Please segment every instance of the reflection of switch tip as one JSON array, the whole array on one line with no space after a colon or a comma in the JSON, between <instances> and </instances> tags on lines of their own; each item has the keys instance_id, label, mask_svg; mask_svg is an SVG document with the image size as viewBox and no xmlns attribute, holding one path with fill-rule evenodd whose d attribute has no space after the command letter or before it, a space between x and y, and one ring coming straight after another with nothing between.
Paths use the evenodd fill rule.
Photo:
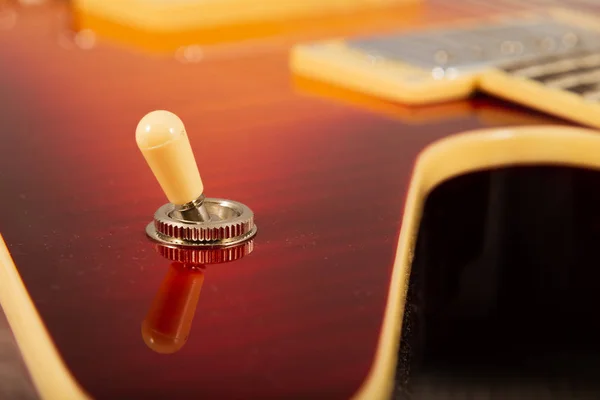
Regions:
<instances>
[{"instance_id":1,"label":"reflection of switch tip","mask_svg":"<svg viewBox=\"0 0 600 400\"><path fill-rule=\"evenodd\" d=\"M186 343L189 335L196 308L199 298L204 278L203 270L188 268L178 263L173 263L167 272L159 289L141 326L142 337L147 346L154 351L161 354L169 354L179 351Z\"/></svg>"},{"instance_id":2,"label":"reflection of switch tip","mask_svg":"<svg viewBox=\"0 0 600 400\"><path fill-rule=\"evenodd\" d=\"M187 337L176 337L164 334L153 329L147 321L142 322L142 336L144 341L149 348L159 354L171 354L177 352L183 347L187 340Z\"/></svg>"}]
</instances>

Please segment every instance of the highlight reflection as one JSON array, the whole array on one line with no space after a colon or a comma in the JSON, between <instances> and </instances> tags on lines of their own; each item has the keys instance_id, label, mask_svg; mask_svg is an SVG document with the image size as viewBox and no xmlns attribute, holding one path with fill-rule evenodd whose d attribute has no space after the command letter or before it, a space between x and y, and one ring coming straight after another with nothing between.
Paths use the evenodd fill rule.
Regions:
<instances>
[{"instance_id":1,"label":"highlight reflection","mask_svg":"<svg viewBox=\"0 0 600 400\"><path fill-rule=\"evenodd\" d=\"M376 97L293 74L291 78L292 87L299 95L315 97L357 108L396 119L406 124L417 125L431 124L432 122L460 118L467 114L476 112L477 105L472 101L461 100L444 103L415 106L410 106L395 102L380 99Z\"/></svg>"},{"instance_id":2,"label":"highlight reflection","mask_svg":"<svg viewBox=\"0 0 600 400\"><path fill-rule=\"evenodd\" d=\"M207 265L221 264L238 260L251 253L254 248L254 240L234 246L222 249L193 249L170 247L155 243L155 250L164 257L172 262L152 302L149 310L142 324L141 332L143 340L150 349L160 354L172 354L182 349L189 336L206 273Z\"/></svg>"},{"instance_id":3,"label":"highlight reflection","mask_svg":"<svg viewBox=\"0 0 600 400\"><path fill-rule=\"evenodd\" d=\"M0 1L0 30L9 30L15 27L17 20L17 14L16 10L7 3Z\"/></svg>"}]
</instances>

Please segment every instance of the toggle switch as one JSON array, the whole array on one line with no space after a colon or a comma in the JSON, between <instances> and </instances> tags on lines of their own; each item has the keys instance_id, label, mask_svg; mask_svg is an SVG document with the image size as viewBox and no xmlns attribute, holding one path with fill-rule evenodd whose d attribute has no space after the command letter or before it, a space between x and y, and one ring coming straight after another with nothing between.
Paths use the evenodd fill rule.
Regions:
<instances>
[{"instance_id":1,"label":"toggle switch","mask_svg":"<svg viewBox=\"0 0 600 400\"><path fill-rule=\"evenodd\" d=\"M138 124L136 131L136 140L138 147L167 198L169 202L158 209L154 215L154 219L146 228L147 235L152 239L162 244L180 247L224 247L242 243L254 237L257 231L252 210L245 205L236 201L216 198L205 198L204 187L184 124L178 116L166 110L156 110L145 115Z\"/></svg>"}]
</instances>

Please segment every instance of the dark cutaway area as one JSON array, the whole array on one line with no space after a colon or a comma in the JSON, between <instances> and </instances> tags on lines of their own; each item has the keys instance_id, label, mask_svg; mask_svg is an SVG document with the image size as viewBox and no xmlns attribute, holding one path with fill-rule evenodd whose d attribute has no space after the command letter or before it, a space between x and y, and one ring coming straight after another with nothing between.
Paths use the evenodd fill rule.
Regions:
<instances>
[{"instance_id":1,"label":"dark cutaway area","mask_svg":"<svg viewBox=\"0 0 600 400\"><path fill-rule=\"evenodd\" d=\"M435 188L426 200L417 240L405 312L397 375L395 399L485 399L490 398L557 399L600 398L600 325L597 320L600 307L600 172L563 166L520 166L474 172L447 181Z\"/></svg>"}]
</instances>

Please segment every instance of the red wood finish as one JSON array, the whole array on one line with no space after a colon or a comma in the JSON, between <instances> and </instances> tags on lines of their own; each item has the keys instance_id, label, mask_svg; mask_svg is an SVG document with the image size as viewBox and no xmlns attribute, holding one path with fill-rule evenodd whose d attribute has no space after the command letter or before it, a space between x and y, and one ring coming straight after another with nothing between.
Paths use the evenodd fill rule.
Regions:
<instances>
[{"instance_id":1,"label":"red wood finish","mask_svg":"<svg viewBox=\"0 0 600 400\"><path fill-rule=\"evenodd\" d=\"M411 119L414 110L357 96L351 101L324 96L289 77L286 49L196 64L182 64L102 43L90 51L67 50L57 45L58 21L54 7L22 12L14 29L0 32L0 227L27 287L70 371L92 396L101 399L132 398L348 398L359 388L372 364L383 315L405 193L415 157L425 145L443 136L483 126L562 122L484 98L462 103L456 108L433 107L420 112L421 119ZM176 112L186 124L208 195L242 201L254 210L259 231L253 252L239 261L206 267L189 338L179 351L169 354L153 352L142 338L142 325L172 265L153 250L143 231L156 209L166 201L136 146L133 133L140 116L158 107ZM342 91L331 91L333 97L344 96Z\"/></svg>"}]
</instances>

